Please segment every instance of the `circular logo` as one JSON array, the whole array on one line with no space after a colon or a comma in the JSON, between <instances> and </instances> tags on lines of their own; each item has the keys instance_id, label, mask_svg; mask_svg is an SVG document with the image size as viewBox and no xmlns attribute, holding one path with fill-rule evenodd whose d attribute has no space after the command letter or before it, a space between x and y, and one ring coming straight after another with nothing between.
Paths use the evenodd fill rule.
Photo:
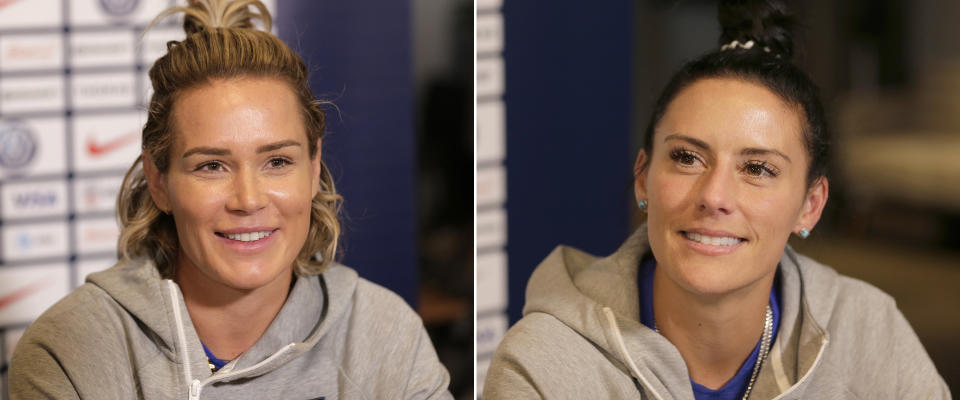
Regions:
<instances>
[{"instance_id":1,"label":"circular logo","mask_svg":"<svg viewBox=\"0 0 960 400\"><path fill-rule=\"evenodd\" d=\"M140 0L99 0L101 7L105 12L114 16L126 16L132 13L136 9L140 2Z\"/></svg>"},{"instance_id":2,"label":"circular logo","mask_svg":"<svg viewBox=\"0 0 960 400\"><path fill-rule=\"evenodd\" d=\"M22 168L30 163L34 158L37 148L37 143L33 134L26 125L19 121L15 120L9 120L7 121L0 121L0 167L12 169Z\"/></svg>"}]
</instances>

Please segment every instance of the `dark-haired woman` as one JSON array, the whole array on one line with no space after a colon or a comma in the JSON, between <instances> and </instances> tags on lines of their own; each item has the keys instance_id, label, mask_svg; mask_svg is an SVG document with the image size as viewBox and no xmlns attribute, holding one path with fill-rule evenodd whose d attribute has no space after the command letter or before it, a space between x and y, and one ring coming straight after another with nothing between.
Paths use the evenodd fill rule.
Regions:
<instances>
[{"instance_id":1,"label":"dark-haired woman","mask_svg":"<svg viewBox=\"0 0 960 400\"><path fill-rule=\"evenodd\" d=\"M483 399L549 398L742 399L800 398L809 399L938 399L950 397L947 387L892 298L864 282L838 275L835 271L793 251L786 243L791 233L806 238L819 219L828 197L826 126L815 86L790 60L792 52L790 20L782 5L767 1L725 1L719 6L723 31L720 48L683 66L660 96L634 167L636 204L647 214L647 222L613 254L601 259L561 245L535 271L528 284L524 316L506 335L490 363Z\"/></svg>"},{"instance_id":2,"label":"dark-haired woman","mask_svg":"<svg viewBox=\"0 0 960 400\"><path fill-rule=\"evenodd\" d=\"M259 0L196 0L188 6L171 8L159 17L184 11L186 39L173 43L149 71L154 91L142 137L142 152L125 177L117 205L121 228L118 265L89 276L86 283L45 312L23 335L11 360L10 394L13 399L450 399L447 372L439 361L419 317L398 295L359 277L355 271L336 263L339 198L321 154L325 117L308 86L307 67L299 56L270 32L270 15ZM252 18L260 19L265 30L253 29Z\"/></svg>"}]
</instances>

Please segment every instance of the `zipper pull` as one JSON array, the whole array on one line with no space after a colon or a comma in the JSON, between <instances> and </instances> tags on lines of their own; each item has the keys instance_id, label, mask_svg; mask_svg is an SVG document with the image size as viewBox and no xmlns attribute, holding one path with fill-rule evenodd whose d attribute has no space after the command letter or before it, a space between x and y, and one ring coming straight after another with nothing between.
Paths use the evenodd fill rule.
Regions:
<instances>
[{"instance_id":1,"label":"zipper pull","mask_svg":"<svg viewBox=\"0 0 960 400\"><path fill-rule=\"evenodd\" d=\"M197 400L199 399L201 384L202 383L198 380L193 380L190 390L190 400Z\"/></svg>"}]
</instances>

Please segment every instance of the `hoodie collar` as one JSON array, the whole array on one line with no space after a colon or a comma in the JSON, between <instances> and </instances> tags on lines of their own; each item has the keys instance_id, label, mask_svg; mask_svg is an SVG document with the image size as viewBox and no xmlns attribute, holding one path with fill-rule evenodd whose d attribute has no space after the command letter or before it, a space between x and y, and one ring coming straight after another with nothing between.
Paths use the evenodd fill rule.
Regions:
<instances>
[{"instance_id":1,"label":"hoodie collar","mask_svg":"<svg viewBox=\"0 0 960 400\"><path fill-rule=\"evenodd\" d=\"M787 245L780 262L780 271L782 275L781 300L781 326L776 341L773 345L768 360L762 367L753 392L760 398L775 398L789 393L796 395L802 394L806 386L806 377L810 376L820 361L829 341L829 335L824 327L831 317L838 292L835 271L823 268L811 268L813 261L795 252L791 247Z\"/></svg>"},{"instance_id":2,"label":"hoodie collar","mask_svg":"<svg viewBox=\"0 0 960 400\"><path fill-rule=\"evenodd\" d=\"M238 372L262 362L292 344L293 349L267 363L231 376L231 380L263 374L280 366L312 348L347 315L351 307L358 280L357 272L339 265L332 265L322 275L298 277L283 306L261 338L249 349L233 362L229 363L224 372ZM179 362L180 358L177 354L175 319L170 306L170 295L162 278L153 263L145 257L130 263L116 265L110 269L89 275L86 281L102 289L132 316L143 323L147 335L153 338L159 349L171 360ZM191 365L206 366L206 359L195 330L183 303L178 290L176 302L180 308L186 332ZM193 368L199 371L210 369Z\"/></svg>"},{"instance_id":3,"label":"hoodie collar","mask_svg":"<svg viewBox=\"0 0 960 400\"><path fill-rule=\"evenodd\" d=\"M310 335L323 321L322 314L327 306L326 295L321 287L322 277L312 276L296 277L296 281L281 309L258 341L249 349L237 358L233 369L247 368L265 359L284 346L293 343L300 343L308 341Z\"/></svg>"},{"instance_id":4,"label":"hoodie collar","mask_svg":"<svg viewBox=\"0 0 960 400\"><path fill-rule=\"evenodd\" d=\"M566 246L559 246L536 268L528 284L523 314L538 312L550 314L592 342L625 373L632 376L631 363L635 365L640 375L635 377L655 393L654 398L694 398L685 363L676 348L663 337L640 323L636 280L639 260L647 249L646 229L642 226L612 255L600 258ZM622 339L627 354L620 350L619 339ZM613 317L613 322L607 316L606 308Z\"/></svg>"},{"instance_id":5,"label":"hoodie collar","mask_svg":"<svg viewBox=\"0 0 960 400\"><path fill-rule=\"evenodd\" d=\"M105 292L130 314L143 324L158 345L159 349L171 359L175 359L175 328L171 321L172 315L169 309L162 279L154 263L146 258L142 258L129 263L115 265L111 268L88 275L85 281L100 288Z\"/></svg>"}]
</instances>

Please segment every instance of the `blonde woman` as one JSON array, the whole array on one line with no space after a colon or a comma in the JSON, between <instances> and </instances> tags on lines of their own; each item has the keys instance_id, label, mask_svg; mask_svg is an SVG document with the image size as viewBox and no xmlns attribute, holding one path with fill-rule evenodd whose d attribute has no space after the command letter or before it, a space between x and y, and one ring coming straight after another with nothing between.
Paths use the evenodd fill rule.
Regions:
<instances>
[{"instance_id":1,"label":"blonde woman","mask_svg":"<svg viewBox=\"0 0 960 400\"><path fill-rule=\"evenodd\" d=\"M269 32L272 19L259 0L203 0L164 11L158 19L183 11L186 39L168 44L168 52L149 70L154 91L142 137L142 154L127 173L117 203L122 226L116 267L90 276L85 284L48 310L30 326L17 346L11 365L10 390L13 398L187 398L418 399L449 398L447 372L440 363L419 318L398 296L357 276L355 271L335 263L339 230L338 215L340 198L321 156L324 114L308 87L307 69L300 57ZM253 29L252 19L259 19L266 31Z\"/></svg>"}]
</instances>

